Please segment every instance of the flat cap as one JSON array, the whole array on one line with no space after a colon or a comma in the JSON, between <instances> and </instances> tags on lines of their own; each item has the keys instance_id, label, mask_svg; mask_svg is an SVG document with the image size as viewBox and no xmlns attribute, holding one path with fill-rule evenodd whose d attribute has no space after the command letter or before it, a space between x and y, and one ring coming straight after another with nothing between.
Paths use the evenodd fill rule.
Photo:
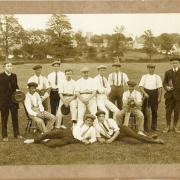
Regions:
<instances>
[{"instance_id":1,"label":"flat cap","mask_svg":"<svg viewBox=\"0 0 180 180\"><path fill-rule=\"evenodd\" d=\"M97 66L97 69L107 69L107 66L105 65L101 65Z\"/></svg>"},{"instance_id":2,"label":"flat cap","mask_svg":"<svg viewBox=\"0 0 180 180\"><path fill-rule=\"evenodd\" d=\"M148 64L147 63L147 68L155 68L156 65L152 63Z\"/></svg>"},{"instance_id":3,"label":"flat cap","mask_svg":"<svg viewBox=\"0 0 180 180\"><path fill-rule=\"evenodd\" d=\"M35 65L33 68L33 70L41 69L43 67L40 65Z\"/></svg>"},{"instance_id":4,"label":"flat cap","mask_svg":"<svg viewBox=\"0 0 180 180\"><path fill-rule=\"evenodd\" d=\"M113 62L112 67L121 67L121 64L118 62L114 63Z\"/></svg>"},{"instance_id":5,"label":"flat cap","mask_svg":"<svg viewBox=\"0 0 180 180\"><path fill-rule=\"evenodd\" d=\"M134 87L135 86L136 86L137 83L134 81L130 80L127 82L128 86Z\"/></svg>"},{"instance_id":6,"label":"flat cap","mask_svg":"<svg viewBox=\"0 0 180 180\"><path fill-rule=\"evenodd\" d=\"M93 120L97 119L96 118L94 115L90 114L86 114L85 117L85 119L89 118Z\"/></svg>"},{"instance_id":7,"label":"flat cap","mask_svg":"<svg viewBox=\"0 0 180 180\"><path fill-rule=\"evenodd\" d=\"M174 57L169 60L171 61L180 61L180 58L178 57Z\"/></svg>"},{"instance_id":8,"label":"flat cap","mask_svg":"<svg viewBox=\"0 0 180 180\"><path fill-rule=\"evenodd\" d=\"M61 61L54 61L51 65L53 66L57 64L57 65L61 65Z\"/></svg>"},{"instance_id":9,"label":"flat cap","mask_svg":"<svg viewBox=\"0 0 180 180\"><path fill-rule=\"evenodd\" d=\"M105 111L97 111L96 116L98 116L102 114L106 115L104 114L106 114Z\"/></svg>"},{"instance_id":10,"label":"flat cap","mask_svg":"<svg viewBox=\"0 0 180 180\"><path fill-rule=\"evenodd\" d=\"M82 70L79 71L84 72L89 72L90 71L89 67L86 66L80 69Z\"/></svg>"},{"instance_id":11,"label":"flat cap","mask_svg":"<svg viewBox=\"0 0 180 180\"><path fill-rule=\"evenodd\" d=\"M30 88L31 87L37 87L38 85L38 84L34 82L30 82L28 84L27 82L27 86Z\"/></svg>"}]
</instances>

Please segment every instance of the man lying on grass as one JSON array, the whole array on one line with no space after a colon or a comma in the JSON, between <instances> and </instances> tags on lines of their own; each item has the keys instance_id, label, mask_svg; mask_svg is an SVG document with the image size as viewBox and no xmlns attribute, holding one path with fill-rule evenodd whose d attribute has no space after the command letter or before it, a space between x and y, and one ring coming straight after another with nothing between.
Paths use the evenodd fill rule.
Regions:
<instances>
[{"instance_id":1,"label":"man lying on grass","mask_svg":"<svg viewBox=\"0 0 180 180\"><path fill-rule=\"evenodd\" d=\"M124 137L130 137L139 141L146 143L153 143L164 144L164 142L163 140L158 138L157 135L153 135L152 137L139 134L129 128L129 127L122 125L119 128L115 120L111 119L106 119L105 116L105 112L103 111L98 111L96 114L97 118L94 122L94 126L96 130L97 141L98 141L101 143L111 143L117 139L121 139Z\"/></svg>"},{"instance_id":2,"label":"man lying on grass","mask_svg":"<svg viewBox=\"0 0 180 180\"><path fill-rule=\"evenodd\" d=\"M95 142L96 142L96 132L94 127L93 126L93 122L95 118L96 117L90 114L86 114L85 118L84 123L81 124L77 123L78 124L73 124L72 132L68 130L60 129L56 129L46 133L42 134L34 139L28 139L24 141L25 144L36 143L42 143L50 147L60 147L65 145L78 143L91 144Z\"/></svg>"}]
</instances>

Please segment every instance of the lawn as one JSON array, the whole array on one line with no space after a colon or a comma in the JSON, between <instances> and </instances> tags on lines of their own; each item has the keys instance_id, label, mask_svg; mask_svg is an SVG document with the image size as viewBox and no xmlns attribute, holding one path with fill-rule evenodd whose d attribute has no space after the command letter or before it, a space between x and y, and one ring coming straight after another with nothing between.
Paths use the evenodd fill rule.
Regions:
<instances>
[{"instance_id":1,"label":"lawn","mask_svg":"<svg viewBox=\"0 0 180 180\"><path fill-rule=\"evenodd\" d=\"M0 165L33 165L37 164L41 165L66 164L129 164L134 163L138 164L145 163L150 164L154 163L158 164L171 163L180 163L180 154L179 147L180 149L179 141L180 135L171 132L167 134L157 133L166 141L165 145L156 145L137 143L129 143L126 141L117 141L111 144L95 144L88 146L81 144L77 144L69 145L59 148L52 149L40 144L36 144L24 145L22 140L15 140L12 135L12 126L9 118L8 127L9 133L9 137L10 141L7 143L0 141ZM27 64L23 65L18 65L14 66L14 72L17 74L20 88L25 92L27 91L26 86L27 79L33 74L32 64ZM122 70L128 74L129 78L137 81L138 82L142 74L146 72L146 64L139 64L134 63L130 64L124 63L122 66ZM158 127L162 130L165 126L165 115L164 98L159 107ZM63 70L70 67L74 69L74 79L78 79L80 77L80 73L79 69L86 64L62 64L61 69ZM19 116L20 131L23 136L26 123L26 119L23 107L24 106L20 105ZM170 65L163 63L159 63L157 66L156 71L163 79L164 71L168 69ZM43 66L43 74L46 75L52 71L51 65L47 64ZM92 70L91 72L91 76L95 76L97 72L96 69L97 64L89 64ZM65 123L69 128L71 125L68 116L65 119ZM111 64L107 64L108 67L107 74L112 71ZM30 137L34 136L34 134L31 134ZM2 66L0 70L2 70Z\"/></svg>"}]
</instances>

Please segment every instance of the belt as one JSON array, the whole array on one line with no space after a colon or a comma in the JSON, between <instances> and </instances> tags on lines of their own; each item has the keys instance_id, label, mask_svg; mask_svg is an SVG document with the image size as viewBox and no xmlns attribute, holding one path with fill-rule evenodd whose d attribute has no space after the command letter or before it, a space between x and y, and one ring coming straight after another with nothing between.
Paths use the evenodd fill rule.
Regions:
<instances>
[{"instance_id":1,"label":"belt","mask_svg":"<svg viewBox=\"0 0 180 180\"><path fill-rule=\"evenodd\" d=\"M75 96L72 94L68 94L64 93L61 95L66 96Z\"/></svg>"},{"instance_id":2,"label":"belt","mask_svg":"<svg viewBox=\"0 0 180 180\"><path fill-rule=\"evenodd\" d=\"M92 94L92 92L80 92L80 94Z\"/></svg>"}]
</instances>

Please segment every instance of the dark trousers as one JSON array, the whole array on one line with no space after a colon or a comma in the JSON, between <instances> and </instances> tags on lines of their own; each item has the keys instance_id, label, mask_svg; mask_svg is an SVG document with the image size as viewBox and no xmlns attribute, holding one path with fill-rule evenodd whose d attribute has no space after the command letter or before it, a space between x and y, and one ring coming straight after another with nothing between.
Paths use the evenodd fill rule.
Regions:
<instances>
[{"instance_id":1,"label":"dark trousers","mask_svg":"<svg viewBox=\"0 0 180 180\"><path fill-rule=\"evenodd\" d=\"M144 143L157 143L152 137L140 135L138 134L130 128L126 126L122 126L120 127L121 129L121 133L119 138L125 139L123 138L128 137L129 137Z\"/></svg>"},{"instance_id":2,"label":"dark trousers","mask_svg":"<svg viewBox=\"0 0 180 180\"><path fill-rule=\"evenodd\" d=\"M174 110L174 125L176 128L179 119L180 105L180 100L174 100L176 99L172 96L171 98L165 99L166 111L166 116L167 126L170 126L171 122L171 116Z\"/></svg>"},{"instance_id":3,"label":"dark trousers","mask_svg":"<svg viewBox=\"0 0 180 180\"><path fill-rule=\"evenodd\" d=\"M46 145L50 147L57 147L66 146L64 145L79 143L80 141L74 138L71 131L67 130L59 129L61 130L53 130L49 132L43 134L35 138L34 141L36 143L41 143L42 141L42 140L46 139L50 139L47 143L43 143Z\"/></svg>"},{"instance_id":4,"label":"dark trousers","mask_svg":"<svg viewBox=\"0 0 180 180\"><path fill-rule=\"evenodd\" d=\"M122 97L124 90L123 86L112 86L111 89L111 91L109 95L109 99L111 102L115 104L117 101L117 106L121 111L122 107ZM114 117L113 116L112 112L110 112L110 118Z\"/></svg>"},{"instance_id":5,"label":"dark trousers","mask_svg":"<svg viewBox=\"0 0 180 180\"><path fill-rule=\"evenodd\" d=\"M151 129L153 129L153 130L157 128L157 119L158 103L158 89L152 90L144 89L145 91L149 96L149 98L144 100L143 106L144 120L144 129L147 130L147 118L145 113L145 109L148 105L148 108L152 109L151 110L152 118Z\"/></svg>"},{"instance_id":6,"label":"dark trousers","mask_svg":"<svg viewBox=\"0 0 180 180\"><path fill-rule=\"evenodd\" d=\"M14 137L17 137L19 134L18 116L18 109L13 107L14 106L5 106L7 107L3 107L1 111L1 115L2 127L2 137L4 138L8 136L7 131L7 125L8 121L9 111L11 111L12 123L13 127Z\"/></svg>"},{"instance_id":7,"label":"dark trousers","mask_svg":"<svg viewBox=\"0 0 180 180\"><path fill-rule=\"evenodd\" d=\"M51 91L50 94L50 100L51 112L53 115L57 115L56 114L59 104L60 98L58 92L59 91Z\"/></svg>"}]
</instances>

